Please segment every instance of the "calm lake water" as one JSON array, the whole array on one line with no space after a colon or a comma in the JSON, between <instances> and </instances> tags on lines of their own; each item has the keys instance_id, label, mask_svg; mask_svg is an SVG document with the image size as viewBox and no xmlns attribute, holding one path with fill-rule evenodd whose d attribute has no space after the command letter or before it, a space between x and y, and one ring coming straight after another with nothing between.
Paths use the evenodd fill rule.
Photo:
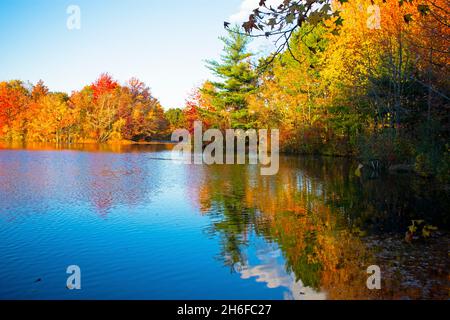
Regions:
<instances>
[{"instance_id":1,"label":"calm lake water","mask_svg":"<svg viewBox=\"0 0 450 320\"><path fill-rule=\"evenodd\" d=\"M361 299L448 299L449 192L427 180L407 175L378 176L369 171L359 177L354 174L358 163L343 159L282 156L279 174L273 177L262 177L258 167L253 165L204 166L182 164L171 159L170 145L101 146L91 145L67 150L33 145L26 149L0 147L0 299ZM413 220L425 220L422 224L437 227L429 237L406 242L405 234ZM371 265L379 265L382 272L382 290L366 289L367 269ZM81 269L81 290L67 290L68 265L78 265Z\"/></svg>"}]
</instances>

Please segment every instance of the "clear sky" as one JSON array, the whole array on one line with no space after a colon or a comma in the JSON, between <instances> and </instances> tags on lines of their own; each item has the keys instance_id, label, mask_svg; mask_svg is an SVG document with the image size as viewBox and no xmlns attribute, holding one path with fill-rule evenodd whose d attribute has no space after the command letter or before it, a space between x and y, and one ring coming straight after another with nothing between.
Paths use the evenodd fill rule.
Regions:
<instances>
[{"instance_id":1,"label":"clear sky","mask_svg":"<svg viewBox=\"0 0 450 320\"><path fill-rule=\"evenodd\" d=\"M237 22L248 15L248 10L257 6L258 0L43 0L0 0L0 81L18 79L35 83L41 78L51 90L70 92L81 89L84 85L93 82L102 72L107 72L122 83L134 76L146 83L165 108L174 107L183 107L185 100L194 87L210 77L210 72L205 66L204 60L219 57L223 46L217 38L225 33L223 26L223 20ZM81 28L77 30L68 30L67 25L67 8L71 5L78 5L81 11Z\"/></svg>"}]
</instances>

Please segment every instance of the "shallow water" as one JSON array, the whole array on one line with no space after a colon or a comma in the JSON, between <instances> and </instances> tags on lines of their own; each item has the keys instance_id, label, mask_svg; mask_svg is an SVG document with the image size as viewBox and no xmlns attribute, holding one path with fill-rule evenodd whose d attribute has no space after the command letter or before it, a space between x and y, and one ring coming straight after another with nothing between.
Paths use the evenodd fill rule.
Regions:
<instances>
[{"instance_id":1,"label":"shallow water","mask_svg":"<svg viewBox=\"0 0 450 320\"><path fill-rule=\"evenodd\" d=\"M448 298L448 193L427 180L409 176L381 176L365 171L362 177L355 176L356 163L343 159L304 157L282 157L278 176L262 178L256 165L209 166L187 165L172 160L169 145L100 146L92 145L56 149L48 146L33 145L26 148L0 148L0 299L361 299ZM429 237L407 243L403 238L412 220L424 220L424 224L438 227ZM382 271L382 290L368 290L366 286L369 265L379 265ZM66 269L70 264L81 267L81 290L68 290Z\"/></svg>"}]
</instances>

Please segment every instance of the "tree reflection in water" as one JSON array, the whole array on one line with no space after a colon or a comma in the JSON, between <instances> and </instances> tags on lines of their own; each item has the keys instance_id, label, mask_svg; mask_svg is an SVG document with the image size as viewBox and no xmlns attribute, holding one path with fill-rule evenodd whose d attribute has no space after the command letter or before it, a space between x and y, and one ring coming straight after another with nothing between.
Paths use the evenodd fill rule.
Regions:
<instances>
[{"instance_id":1,"label":"tree reflection in water","mask_svg":"<svg viewBox=\"0 0 450 320\"><path fill-rule=\"evenodd\" d=\"M423 219L443 231L448 229L446 210L448 202L445 192L432 187L428 181L409 176L356 177L354 173L357 164L344 160L307 157L303 158L284 157L281 162L279 174L272 177L260 176L257 166L210 166L201 168L202 176L192 188L198 191L199 201L202 212L211 218L210 234L220 236L221 246L220 260L233 271L238 270L243 278L255 277L269 286L279 285L291 288L292 298L306 297L303 291L310 290L311 297L322 298L321 291L328 299L415 298L445 298L447 294L446 271L448 238L444 232L424 243L414 243L415 249L424 246L435 255L422 259L423 265L417 265L412 261L419 261L418 257L410 256L408 263L401 261L400 256L411 254L411 245L403 241L404 234L412 219ZM249 263L245 255L251 238L263 238L269 246L276 246L269 256L278 250L284 258L286 265L284 272L279 272L280 265L263 257L256 267ZM374 264L380 265L383 271L383 290L367 290L367 267ZM430 281L434 284L431 289L425 283ZM294 281L287 281L292 274ZM421 254L419 248L414 254ZM412 286L411 277L415 282Z\"/></svg>"}]
</instances>

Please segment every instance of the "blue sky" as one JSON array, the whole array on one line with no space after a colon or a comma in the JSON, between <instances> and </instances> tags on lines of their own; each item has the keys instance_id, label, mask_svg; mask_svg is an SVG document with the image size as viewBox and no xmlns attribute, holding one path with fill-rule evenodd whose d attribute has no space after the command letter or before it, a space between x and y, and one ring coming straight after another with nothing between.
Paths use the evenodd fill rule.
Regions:
<instances>
[{"instance_id":1,"label":"blue sky","mask_svg":"<svg viewBox=\"0 0 450 320\"><path fill-rule=\"evenodd\" d=\"M18 79L34 83L42 78L51 90L69 92L82 89L83 85L91 83L103 72L108 72L122 83L134 76L146 83L165 108L174 107L182 107L186 98L193 88L211 76L203 60L219 57L223 46L217 38L224 34L223 25L224 20L238 21L247 15L249 8L257 6L258 0L64 0L0 0L0 81ZM66 11L70 5L78 5L81 11L81 30L69 30L66 25L69 16Z\"/></svg>"}]
</instances>

